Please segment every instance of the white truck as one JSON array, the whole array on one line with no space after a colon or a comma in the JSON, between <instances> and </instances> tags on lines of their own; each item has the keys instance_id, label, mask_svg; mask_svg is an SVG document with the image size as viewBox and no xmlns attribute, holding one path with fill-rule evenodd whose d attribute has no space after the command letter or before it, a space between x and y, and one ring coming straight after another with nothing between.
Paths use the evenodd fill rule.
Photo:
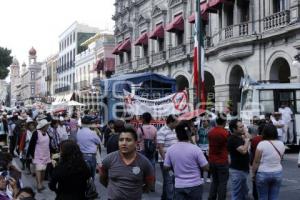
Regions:
<instances>
[{"instance_id":1,"label":"white truck","mask_svg":"<svg viewBox=\"0 0 300 200\"><path fill-rule=\"evenodd\" d=\"M278 110L283 102L288 102L289 107L293 110L294 141L291 145L300 145L300 83L257 83L244 79L241 82L241 86L242 90L241 93L240 116L243 122L247 125L249 125L254 116L258 116L264 115L267 113L272 113Z\"/></svg>"}]
</instances>

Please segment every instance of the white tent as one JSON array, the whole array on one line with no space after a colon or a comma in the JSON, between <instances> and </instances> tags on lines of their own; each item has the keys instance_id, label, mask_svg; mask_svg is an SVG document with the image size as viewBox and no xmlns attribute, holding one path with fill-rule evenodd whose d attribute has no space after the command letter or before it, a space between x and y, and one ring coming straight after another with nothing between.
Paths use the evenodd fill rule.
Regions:
<instances>
[{"instance_id":1,"label":"white tent","mask_svg":"<svg viewBox=\"0 0 300 200\"><path fill-rule=\"evenodd\" d=\"M68 106L85 106L85 104L80 103L76 101L72 101L74 100L66 102L64 103Z\"/></svg>"}]
</instances>

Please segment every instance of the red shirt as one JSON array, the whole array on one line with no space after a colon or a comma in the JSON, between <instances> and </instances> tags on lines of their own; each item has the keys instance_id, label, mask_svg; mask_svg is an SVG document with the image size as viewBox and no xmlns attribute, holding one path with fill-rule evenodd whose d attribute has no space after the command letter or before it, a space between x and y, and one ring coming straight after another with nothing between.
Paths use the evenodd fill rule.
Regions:
<instances>
[{"instance_id":1,"label":"red shirt","mask_svg":"<svg viewBox=\"0 0 300 200\"><path fill-rule=\"evenodd\" d=\"M227 141L229 134L226 129L219 127L214 127L214 128L210 130L208 134L209 148L209 162L215 164L228 164L228 156L227 145Z\"/></svg>"},{"instance_id":2,"label":"red shirt","mask_svg":"<svg viewBox=\"0 0 300 200\"><path fill-rule=\"evenodd\" d=\"M259 136L254 136L256 137L252 138L251 143L251 159L250 161L251 165L252 165L255 154L256 149L260 141L262 141L262 136L258 135Z\"/></svg>"}]
</instances>

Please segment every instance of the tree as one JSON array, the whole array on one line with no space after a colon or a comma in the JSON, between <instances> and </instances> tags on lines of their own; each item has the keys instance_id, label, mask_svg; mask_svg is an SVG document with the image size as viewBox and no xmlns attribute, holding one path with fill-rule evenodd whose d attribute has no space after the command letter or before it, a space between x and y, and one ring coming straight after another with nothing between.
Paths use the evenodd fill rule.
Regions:
<instances>
[{"instance_id":1,"label":"tree","mask_svg":"<svg viewBox=\"0 0 300 200\"><path fill-rule=\"evenodd\" d=\"M10 57L11 51L12 50L8 50L10 49L0 47L0 79L5 79L7 76L9 72L10 71L6 68L8 68L12 62L13 57L11 55Z\"/></svg>"}]
</instances>

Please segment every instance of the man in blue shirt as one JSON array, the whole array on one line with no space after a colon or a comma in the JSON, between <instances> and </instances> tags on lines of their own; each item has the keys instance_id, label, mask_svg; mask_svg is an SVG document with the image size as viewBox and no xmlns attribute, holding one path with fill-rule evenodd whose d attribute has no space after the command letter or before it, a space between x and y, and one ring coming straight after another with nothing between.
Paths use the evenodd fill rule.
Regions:
<instances>
[{"instance_id":1,"label":"man in blue shirt","mask_svg":"<svg viewBox=\"0 0 300 200\"><path fill-rule=\"evenodd\" d=\"M96 154L99 147L100 147L101 141L99 137L96 133L96 132L91 130L90 128L93 127L93 120L88 116L84 116L81 121L82 125L82 128L78 130L76 139L85 160L90 170L90 172L93 178L94 178L96 169L96 162L97 164L96 158Z\"/></svg>"}]
</instances>

